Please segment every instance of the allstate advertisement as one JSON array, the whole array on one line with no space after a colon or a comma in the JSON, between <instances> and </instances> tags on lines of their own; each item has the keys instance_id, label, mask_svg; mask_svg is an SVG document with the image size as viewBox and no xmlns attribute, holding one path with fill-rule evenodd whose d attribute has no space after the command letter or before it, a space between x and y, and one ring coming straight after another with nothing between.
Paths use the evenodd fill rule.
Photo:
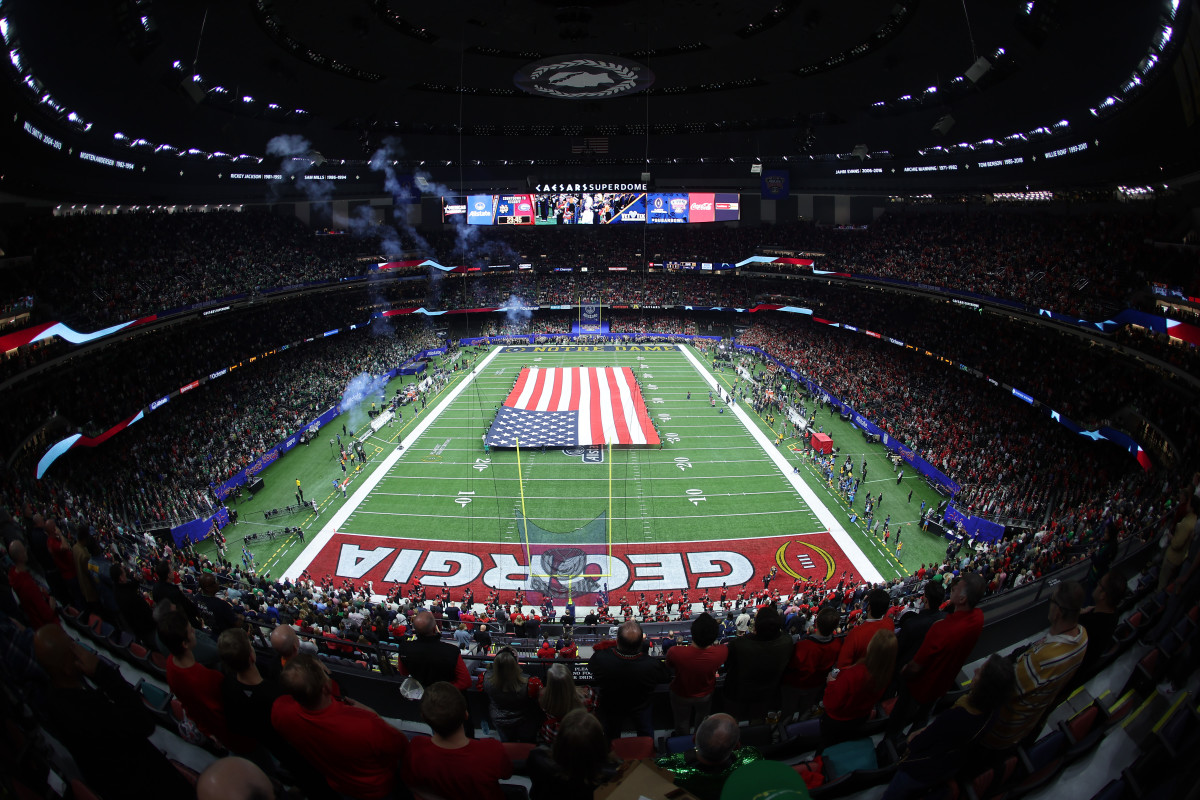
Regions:
<instances>
[{"instance_id":1,"label":"allstate advertisement","mask_svg":"<svg viewBox=\"0 0 1200 800\"><path fill-rule=\"evenodd\" d=\"M467 203L467 222L471 225L483 225L490 226L495 223L495 196L489 195L469 195Z\"/></svg>"}]
</instances>

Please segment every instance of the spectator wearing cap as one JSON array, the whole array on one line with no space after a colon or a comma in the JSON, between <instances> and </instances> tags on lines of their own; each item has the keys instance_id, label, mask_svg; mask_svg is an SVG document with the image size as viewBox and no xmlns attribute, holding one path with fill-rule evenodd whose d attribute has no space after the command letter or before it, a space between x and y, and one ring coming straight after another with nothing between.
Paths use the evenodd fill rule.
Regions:
<instances>
[{"instance_id":1,"label":"spectator wearing cap","mask_svg":"<svg viewBox=\"0 0 1200 800\"><path fill-rule=\"evenodd\" d=\"M398 785L397 772L409 752L408 738L367 706L349 699L335 699L328 671L315 655L300 652L289 660L281 675L280 684L286 694L278 698L272 706L271 719L273 727L309 762L319 770L332 790L344 796L364 800L390 798Z\"/></svg>"},{"instance_id":2,"label":"spectator wearing cap","mask_svg":"<svg viewBox=\"0 0 1200 800\"><path fill-rule=\"evenodd\" d=\"M471 739L466 736L467 704L462 692L449 682L439 681L426 687L421 702L421 716L432 731L432 736L413 738L405 772L406 781L415 788L426 789L448 798L479 798L483 800L503 800L504 794L498 781L512 777L512 763L500 741L491 738Z\"/></svg>"},{"instance_id":3,"label":"spectator wearing cap","mask_svg":"<svg viewBox=\"0 0 1200 800\"><path fill-rule=\"evenodd\" d=\"M778 709L779 689L783 675L793 655L793 641L782 629L782 620L776 607L772 604L759 609L755 617L753 633L736 638L728 644L727 671L723 694L726 710L740 721L764 718L769 709Z\"/></svg>"},{"instance_id":4,"label":"spectator wearing cap","mask_svg":"<svg viewBox=\"0 0 1200 800\"><path fill-rule=\"evenodd\" d=\"M633 716L637 736L653 736L652 712L651 700L654 689L669 680L669 673L662 661L648 657L643 629L638 622L631 620L619 625L616 640L604 640L595 645L588 666L600 691L598 715L609 738L619 738L626 717Z\"/></svg>"},{"instance_id":5,"label":"spectator wearing cap","mask_svg":"<svg viewBox=\"0 0 1200 800\"><path fill-rule=\"evenodd\" d=\"M702 800L719 800L726 781L738 769L763 758L762 753L752 746L741 747L738 721L729 714L719 713L705 718L696 729L693 749L657 759L656 764L672 773L676 784Z\"/></svg>"},{"instance_id":6,"label":"spectator wearing cap","mask_svg":"<svg viewBox=\"0 0 1200 800\"><path fill-rule=\"evenodd\" d=\"M1064 581L1055 587L1048 610L1049 628L1046 635L1014 653L1017 690L999 710L997 720L981 741L983 748L994 751L1006 751L1037 732L1043 719L1081 664L1088 646L1088 633L1078 622L1084 595L1083 587L1076 581Z\"/></svg>"},{"instance_id":7,"label":"spectator wearing cap","mask_svg":"<svg viewBox=\"0 0 1200 800\"><path fill-rule=\"evenodd\" d=\"M848 632L844 639L837 663L838 668L845 668L863 659L869 643L877 631L885 629L894 632L893 622L887 615L890 605L890 597L887 591L881 588L874 588L867 593L865 601L867 619Z\"/></svg>"},{"instance_id":8,"label":"spectator wearing cap","mask_svg":"<svg viewBox=\"0 0 1200 800\"><path fill-rule=\"evenodd\" d=\"M725 662L728 656L728 646L716 643L719 627L715 619L706 612L693 619L691 627L691 645L673 646L667 652L666 661L674 673L669 689L669 695L674 721L674 736L684 736L691 731L693 718L697 723L708 716L712 703L717 671Z\"/></svg>"}]
</instances>

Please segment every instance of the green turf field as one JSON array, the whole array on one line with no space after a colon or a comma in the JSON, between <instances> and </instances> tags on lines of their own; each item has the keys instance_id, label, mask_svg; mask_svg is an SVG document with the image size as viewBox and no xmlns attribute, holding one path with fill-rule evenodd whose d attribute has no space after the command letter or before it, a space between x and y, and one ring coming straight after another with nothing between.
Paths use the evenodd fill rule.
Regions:
<instances>
[{"instance_id":1,"label":"green turf field","mask_svg":"<svg viewBox=\"0 0 1200 800\"><path fill-rule=\"evenodd\" d=\"M340 533L370 536L518 544L523 519L547 531L565 534L600 520L612 545L802 534L825 530L818 516L736 415L711 406L706 378L678 349L654 352L500 352L401 454L338 528ZM664 448L596 448L571 455L561 450L483 450L481 438L522 367L629 366L639 378L647 409L658 425ZM864 494L884 492L880 515L892 514L892 530L902 530L902 562L895 557L895 537L887 549L850 522L844 504L796 454L783 449L808 484L885 579L914 571L919 563L940 560L945 551L941 539L908 524L918 519L921 501L938 502L935 494L909 470L900 487L880 445L868 445L857 430L824 412L816 421L852 459L857 473L866 454L869 482L859 491L856 506L861 515ZM366 431L367 416L360 412L339 416L311 445L293 450L265 472L267 491L237 505L241 521L226 530L231 561L239 558L242 536L287 525L301 526L311 538L348 502L331 484L343 474L328 440L343 429ZM371 474L469 373L463 369L417 417L411 404L403 409L403 418L371 435L367 445L368 463L351 475L350 496ZM259 568L278 576L305 548L295 538L249 545ZM293 503L296 478L321 511L263 521L261 510ZM775 442L775 432L746 405L751 420ZM728 371L712 373L727 388L735 376ZM394 380L387 393L411 379ZM464 355L478 364L483 352ZM704 354L693 350L699 361L708 369Z\"/></svg>"}]
</instances>

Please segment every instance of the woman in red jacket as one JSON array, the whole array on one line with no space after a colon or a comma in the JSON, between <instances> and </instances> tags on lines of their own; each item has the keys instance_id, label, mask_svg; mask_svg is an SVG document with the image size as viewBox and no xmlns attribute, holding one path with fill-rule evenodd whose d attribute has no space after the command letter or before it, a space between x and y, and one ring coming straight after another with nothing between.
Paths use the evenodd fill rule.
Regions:
<instances>
[{"instance_id":1,"label":"woman in red jacket","mask_svg":"<svg viewBox=\"0 0 1200 800\"><path fill-rule=\"evenodd\" d=\"M881 629L870 639L865 656L857 662L843 669L831 672L824 696L825 713L821 718L820 730L824 747L853 738L860 726L868 720L873 709L881 699L893 673L898 647L896 635L888 629Z\"/></svg>"}]
</instances>

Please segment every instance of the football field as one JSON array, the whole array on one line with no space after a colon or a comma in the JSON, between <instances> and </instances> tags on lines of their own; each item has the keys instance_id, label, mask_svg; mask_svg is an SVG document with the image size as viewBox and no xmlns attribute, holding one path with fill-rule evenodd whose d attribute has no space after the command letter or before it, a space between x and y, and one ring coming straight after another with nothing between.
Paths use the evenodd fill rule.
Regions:
<instances>
[{"instance_id":1,"label":"football field","mask_svg":"<svg viewBox=\"0 0 1200 800\"><path fill-rule=\"evenodd\" d=\"M843 572L872 581L899 574L891 564L867 556L853 540L862 534L819 498L811 474L786 447L778 448L753 411L709 396L719 383L697 350L673 345L599 345L592 347L553 346L496 348L476 361L417 417L396 430L384 427L372 437L370 468L350 485L347 501L336 492L322 502L322 515L305 523L318 534L284 556L294 558L284 574L295 578L305 567L313 577L371 581L376 593L385 593L396 583L451 587L455 596L469 585L480 600L493 590L524 588L531 603L542 593L590 606L595 591L606 584L614 600L625 592L691 590L693 599L722 586L758 588L773 565L777 570L776 586L787 592L796 576L837 581ZM659 446L484 449L482 438L524 367L603 367L631 367L663 444Z\"/></svg>"}]
</instances>

